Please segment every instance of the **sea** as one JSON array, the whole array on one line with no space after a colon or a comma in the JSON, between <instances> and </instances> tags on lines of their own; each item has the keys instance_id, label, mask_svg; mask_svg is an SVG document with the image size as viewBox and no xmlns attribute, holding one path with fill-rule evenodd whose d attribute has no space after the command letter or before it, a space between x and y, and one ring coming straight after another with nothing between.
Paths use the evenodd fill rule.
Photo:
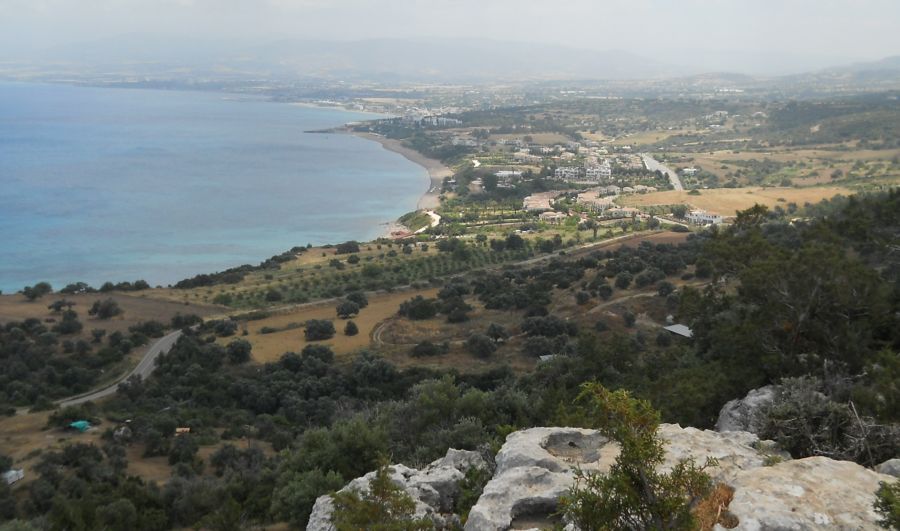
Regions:
<instances>
[{"instance_id":1,"label":"sea","mask_svg":"<svg viewBox=\"0 0 900 531\"><path fill-rule=\"evenodd\" d=\"M295 246L370 240L385 232L384 224L413 209L430 184L425 169L371 141L344 134L308 133L350 122L375 118L369 114L272 102L260 98L219 93L86 87L57 84L0 83L0 290L7 294L39 281L48 281L57 289L79 280L98 286L104 282L143 279L154 285L167 285L196 274L213 272L243 264L255 264Z\"/></svg>"}]
</instances>

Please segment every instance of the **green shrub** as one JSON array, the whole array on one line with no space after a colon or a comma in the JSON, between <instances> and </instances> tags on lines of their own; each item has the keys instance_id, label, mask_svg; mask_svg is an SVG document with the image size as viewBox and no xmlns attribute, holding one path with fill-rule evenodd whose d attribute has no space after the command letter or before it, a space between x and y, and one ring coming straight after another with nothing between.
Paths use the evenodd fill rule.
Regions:
<instances>
[{"instance_id":1,"label":"green shrub","mask_svg":"<svg viewBox=\"0 0 900 531\"><path fill-rule=\"evenodd\" d=\"M647 401L633 398L624 390L610 391L598 383L585 383L576 401L583 422L619 444L622 450L607 474L586 473L576 469L576 483L561 500L562 510L570 521L581 529L695 529L696 523L690 508L712 490L712 481L704 469L715 464L715 460L709 460L702 466L697 466L693 460L681 460L667 473L658 473L657 468L664 460L665 453L662 440L658 437L659 415Z\"/></svg>"}]
</instances>

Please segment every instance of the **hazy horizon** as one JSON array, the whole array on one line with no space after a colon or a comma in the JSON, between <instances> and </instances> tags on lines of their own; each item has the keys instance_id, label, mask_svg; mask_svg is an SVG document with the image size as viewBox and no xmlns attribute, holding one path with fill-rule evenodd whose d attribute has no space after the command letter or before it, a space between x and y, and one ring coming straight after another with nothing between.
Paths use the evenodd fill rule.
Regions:
<instances>
[{"instance_id":1,"label":"hazy horizon","mask_svg":"<svg viewBox=\"0 0 900 531\"><path fill-rule=\"evenodd\" d=\"M550 3L531 0L434 0L384 0L376 3L359 0L156 0L0 0L0 60L30 60L40 51L70 49L75 53L86 44L146 35L184 47L205 45L215 48L225 41L235 48L263 46L285 39L345 42L372 39L488 39L500 42L521 42L595 51L621 50L691 72L722 71L761 75L796 73L874 60L900 54L900 34L893 30L900 18L900 3L887 0L829 0L814 2L803 0L741 2L706 0L685 0L674 5L663 0L605 1L570 0ZM142 50L150 56L162 50Z\"/></svg>"}]
</instances>

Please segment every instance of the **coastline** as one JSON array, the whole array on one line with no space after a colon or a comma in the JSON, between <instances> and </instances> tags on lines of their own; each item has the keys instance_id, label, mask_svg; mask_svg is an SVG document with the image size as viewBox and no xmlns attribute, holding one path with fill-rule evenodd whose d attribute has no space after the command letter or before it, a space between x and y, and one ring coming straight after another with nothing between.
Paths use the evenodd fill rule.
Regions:
<instances>
[{"instance_id":1,"label":"coastline","mask_svg":"<svg viewBox=\"0 0 900 531\"><path fill-rule=\"evenodd\" d=\"M425 168L430 178L429 190L420 198L417 204L417 209L433 210L440 205L440 193L443 183L443 178L453 176L453 171L438 160L429 158L414 150L403 145L401 141L387 138L371 133L365 133L346 130L346 133L369 140L377 142L385 149L399 154L412 162Z\"/></svg>"}]
</instances>

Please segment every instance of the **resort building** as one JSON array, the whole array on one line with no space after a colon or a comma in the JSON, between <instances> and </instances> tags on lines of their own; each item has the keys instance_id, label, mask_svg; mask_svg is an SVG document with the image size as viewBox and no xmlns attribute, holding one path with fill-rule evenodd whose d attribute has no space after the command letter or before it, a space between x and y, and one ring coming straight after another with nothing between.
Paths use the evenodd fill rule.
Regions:
<instances>
[{"instance_id":1,"label":"resort building","mask_svg":"<svg viewBox=\"0 0 900 531\"><path fill-rule=\"evenodd\" d=\"M561 180L578 180L582 175L582 169L578 167L572 166L562 166L556 168L554 172L554 178Z\"/></svg>"},{"instance_id":2,"label":"resort building","mask_svg":"<svg viewBox=\"0 0 900 531\"><path fill-rule=\"evenodd\" d=\"M715 225L723 223L724 218L722 216L701 210L691 210L684 218L689 222L698 225Z\"/></svg>"}]
</instances>

